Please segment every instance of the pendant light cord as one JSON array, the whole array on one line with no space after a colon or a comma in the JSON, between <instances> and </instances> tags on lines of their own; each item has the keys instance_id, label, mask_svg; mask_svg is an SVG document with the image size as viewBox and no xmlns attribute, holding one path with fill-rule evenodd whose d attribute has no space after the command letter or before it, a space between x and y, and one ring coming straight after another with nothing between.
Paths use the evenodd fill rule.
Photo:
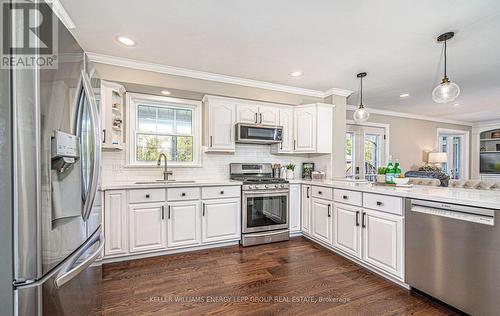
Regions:
<instances>
[{"instance_id":1,"label":"pendant light cord","mask_svg":"<svg viewBox=\"0 0 500 316\"><path fill-rule=\"evenodd\" d=\"M444 43L444 76L446 79L447 75L447 40L445 40Z\"/></svg>"},{"instance_id":2,"label":"pendant light cord","mask_svg":"<svg viewBox=\"0 0 500 316\"><path fill-rule=\"evenodd\" d=\"M360 94L360 105L363 106L363 77L359 78L361 79Z\"/></svg>"}]
</instances>

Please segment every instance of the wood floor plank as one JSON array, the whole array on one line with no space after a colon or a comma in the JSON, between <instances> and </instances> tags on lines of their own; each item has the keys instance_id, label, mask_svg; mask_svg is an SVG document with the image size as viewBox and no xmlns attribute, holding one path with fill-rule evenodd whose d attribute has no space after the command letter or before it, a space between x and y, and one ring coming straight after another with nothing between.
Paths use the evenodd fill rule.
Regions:
<instances>
[{"instance_id":1,"label":"wood floor plank","mask_svg":"<svg viewBox=\"0 0 500 316\"><path fill-rule=\"evenodd\" d=\"M307 315L452 315L454 312L423 297L412 293L403 288L334 253L303 238L294 238L286 242L244 248L236 246L108 264L103 266L103 315L110 315Z\"/></svg>"}]
</instances>

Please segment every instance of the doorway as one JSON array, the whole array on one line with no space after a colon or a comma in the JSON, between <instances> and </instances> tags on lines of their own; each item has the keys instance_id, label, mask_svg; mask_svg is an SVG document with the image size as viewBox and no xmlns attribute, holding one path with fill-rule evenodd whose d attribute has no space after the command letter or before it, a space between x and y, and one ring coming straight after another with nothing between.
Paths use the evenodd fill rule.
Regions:
<instances>
[{"instance_id":1,"label":"doorway","mask_svg":"<svg viewBox=\"0 0 500 316\"><path fill-rule=\"evenodd\" d=\"M346 178L355 179L365 179L368 181L374 181L377 173L377 168L387 165L386 164L388 145L388 126L381 124L367 123L366 125L356 124L347 124L346 133Z\"/></svg>"},{"instance_id":2,"label":"doorway","mask_svg":"<svg viewBox=\"0 0 500 316\"><path fill-rule=\"evenodd\" d=\"M438 128L437 132L438 138L438 151L447 153L447 159L448 161L442 164L442 168L443 172L449 175L451 179L469 179L469 132L460 130L444 129Z\"/></svg>"}]
</instances>

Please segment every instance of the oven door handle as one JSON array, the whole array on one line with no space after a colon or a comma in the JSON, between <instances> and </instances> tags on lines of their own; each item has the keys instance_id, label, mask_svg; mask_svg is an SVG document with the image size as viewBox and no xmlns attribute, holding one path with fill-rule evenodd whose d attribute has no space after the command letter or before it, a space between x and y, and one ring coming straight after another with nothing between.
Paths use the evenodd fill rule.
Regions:
<instances>
[{"instance_id":1,"label":"oven door handle","mask_svg":"<svg viewBox=\"0 0 500 316\"><path fill-rule=\"evenodd\" d=\"M257 191L243 191L243 194L246 196L263 196L261 195L272 196L287 195L289 194L289 190L261 190Z\"/></svg>"}]
</instances>

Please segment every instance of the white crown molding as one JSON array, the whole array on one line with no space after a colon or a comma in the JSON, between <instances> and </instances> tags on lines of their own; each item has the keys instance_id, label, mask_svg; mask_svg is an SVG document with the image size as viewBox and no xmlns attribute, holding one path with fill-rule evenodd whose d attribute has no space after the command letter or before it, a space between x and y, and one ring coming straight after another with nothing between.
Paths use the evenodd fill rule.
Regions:
<instances>
[{"instance_id":1,"label":"white crown molding","mask_svg":"<svg viewBox=\"0 0 500 316\"><path fill-rule=\"evenodd\" d=\"M159 64L113 56L90 52L87 52L87 55L92 62L141 70L198 79L219 82L269 90L294 94L320 98L324 98L333 94L347 97L352 91L341 89L333 88L325 92L317 90L308 89L272 83L250 79L236 77L194 70Z\"/></svg>"},{"instance_id":2,"label":"white crown molding","mask_svg":"<svg viewBox=\"0 0 500 316\"><path fill-rule=\"evenodd\" d=\"M336 95L345 97L349 97L353 92L354 91L343 89L336 88L332 88L324 92L324 96L325 98L332 95Z\"/></svg>"},{"instance_id":3,"label":"white crown molding","mask_svg":"<svg viewBox=\"0 0 500 316\"><path fill-rule=\"evenodd\" d=\"M500 126L500 120L489 120L487 121L482 121L476 122L472 125L475 127L485 127L496 126Z\"/></svg>"},{"instance_id":4,"label":"white crown molding","mask_svg":"<svg viewBox=\"0 0 500 316\"><path fill-rule=\"evenodd\" d=\"M406 118L422 120L459 125L468 126L474 126L475 123L462 121L452 120L441 118L422 115L399 112L387 110L383 110L375 108L370 107L366 107L369 113L391 116ZM347 105L346 108L348 110L354 111L359 107L352 105Z\"/></svg>"},{"instance_id":5,"label":"white crown molding","mask_svg":"<svg viewBox=\"0 0 500 316\"><path fill-rule=\"evenodd\" d=\"M62 22L66 27L67 28L71 30L76 28L75 24L67 12L62 5L59 0L45 0L46 3L51 7L53 12Z\"/></svg>"}]
</instances>

